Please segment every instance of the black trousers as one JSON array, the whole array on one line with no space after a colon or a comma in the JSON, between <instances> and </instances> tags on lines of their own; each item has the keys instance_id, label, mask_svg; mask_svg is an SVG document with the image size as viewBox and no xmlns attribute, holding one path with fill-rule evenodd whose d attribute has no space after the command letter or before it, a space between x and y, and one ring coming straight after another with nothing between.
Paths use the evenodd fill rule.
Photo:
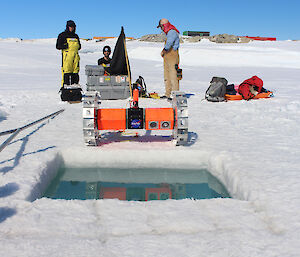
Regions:
<instances>
[{"instance_id":1,"label":"black trousers","mask_svg":"<svg viewBox=\"0 0 300 257\"><path fill-rule=\"evenodd\" d=\"M65 73L63 79L63 84L66 85L78 84L79 82L79 74L77 73Z\"/></svg>"}]
</instances>

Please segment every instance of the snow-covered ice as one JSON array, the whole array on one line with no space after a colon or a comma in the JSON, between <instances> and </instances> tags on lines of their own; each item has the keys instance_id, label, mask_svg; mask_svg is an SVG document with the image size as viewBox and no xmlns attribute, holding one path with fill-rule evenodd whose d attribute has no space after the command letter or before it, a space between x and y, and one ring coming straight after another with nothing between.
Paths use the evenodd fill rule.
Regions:
<instances>
[{"instance_id":1,"label":"snow-covered ice","mask_svg":"<svg viewBox=\"0 0 300 257\"><path fill-rule=\"evenodd\" d=\"M62 103L59 98L61 53L55 49L55 39L26 40L0 39L0 132L19 127L64 108L64 112L53 119L36 125L19 134L0 154L0 256L23 256L181 256L288 257L300 256L300 89L300 41L252 42L245 44L217 44L206 41L198 43L185 43L181 45L180 54L183 79L180 83L181 90L195 95L188 98L190 143L185 147L175 147L172 142L116 142L96 148L88 148L83 144L82 131L82 105ZM142 167L206 168L224 184L233 199L177 200L142 202L128 202L116 200L55 200L40 198L62 162L69 166L104 167ZM231 83L237 84L256 74L263 79L265 88L273 90L275 97L270 99L213 103L202 100L212 76L225 77ZM133 80L142 75L145 79L149 91L164 94L162 61L160 54L163 44L129 41L127 45ZM84 67L88 64L95 64L102 55L103 45L110 44L113 48L115 39L104 42L82 41L80 78L83 86L86 82ZM169 105L165 100L141 99L141 105ZM106 105L125 107L128 100L106 101ZM8 137L2 136L1 143Z\"/></svg>"}]
</instances>

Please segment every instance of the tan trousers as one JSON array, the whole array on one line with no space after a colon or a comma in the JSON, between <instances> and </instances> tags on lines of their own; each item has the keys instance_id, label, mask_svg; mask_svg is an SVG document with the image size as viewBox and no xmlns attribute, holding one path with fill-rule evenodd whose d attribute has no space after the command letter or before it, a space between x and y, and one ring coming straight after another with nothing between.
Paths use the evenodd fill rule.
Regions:
<instances>
[{"instance_id":1,"label":"tan trousers","mask_svg":"<svg viewBox=\"0 0 300 257\"><path fill-rule=\"evenodd\" d=\"M165 96L170 97L172 91L178 91L179 89L179 81L177 77L177 72L175 68L175 64L179 64L179 55L178 50L175 50L171 49L171 50L167 52L164 56L164 72L165 92Z\"/></svg>"}]
</instances>

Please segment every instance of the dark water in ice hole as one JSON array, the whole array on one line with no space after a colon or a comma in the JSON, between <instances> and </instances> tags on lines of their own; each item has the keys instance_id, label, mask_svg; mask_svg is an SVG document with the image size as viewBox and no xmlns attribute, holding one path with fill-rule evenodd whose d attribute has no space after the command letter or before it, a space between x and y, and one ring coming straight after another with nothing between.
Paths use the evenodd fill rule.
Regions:
<instances>
[{"instance_id":1,"label":"dark water in ice hole","mask_svg":"<svg viewBox=\"0 0 300 257\"><path fill-rule=\"evenodd\" d=\"M55 199L78 199L82 200L89 199L109 199L118 198L119 200L138 201L177 199L183 199L187 198L196 199L206 199L211 198L230 197L225 187L213 176L208 171L204 169L193 170L189 169L169 169L147 168L129 168L125 169L115 168L67 168L61 167L58 172L57 175L48 187L43 197Z\"/></svg>"}]
</instances>

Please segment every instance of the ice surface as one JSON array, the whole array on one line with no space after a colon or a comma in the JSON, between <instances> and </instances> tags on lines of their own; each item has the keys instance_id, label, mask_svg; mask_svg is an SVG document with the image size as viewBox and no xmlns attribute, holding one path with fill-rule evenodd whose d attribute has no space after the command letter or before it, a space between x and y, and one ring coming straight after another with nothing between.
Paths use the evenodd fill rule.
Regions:
<instances>
[{"instance_id":1,"label":"ice surface","mask_svg":"<svg viewBox=\"0 0 300 257\"><path fill-rule=\"evenodd\" d=\"M300 248L300 171L300 87L300 41L254 42L243 44L185 43L180 48L180 66L183 70L183 79L180 83L180 90L195 94L188 99L190 142L188 147L175 147L172 142L132 142L126 141L106 144L99 148L86 148L82 142L82 105L62 103L59 98L61 53L55 49L55 39L23 40L0 40L0 131L17 128L65 107L65 112L54 118L24 131L6 148L1 152L0 167L0 256L17 256L208 256L218 257L229 256L244 257L299 256ZM39 199L62 162L75 167L83 164L92 167L161 167L206 168L224 184L234 199L224 199L139 202L124 202L116 200L101 200L75 201ZM247 101L213 103L202 100L212 76L223 76L231 83L237 84L254 75L261 77L266 88L274 91L275 98ZM164 93L163 78L163 63L159 54L164 44L129 41L127 45L133 80L143 75L149 92ZM103 45L110 44L113 48L115 40L106 42L82 41L80 83L85 86L84 65L95 64L102 55ZM141 100L141 105L161 106L169 104L163 100ZM127 100L104 103L109 106L127 107Z\"/></svg>"}]
</instances>

